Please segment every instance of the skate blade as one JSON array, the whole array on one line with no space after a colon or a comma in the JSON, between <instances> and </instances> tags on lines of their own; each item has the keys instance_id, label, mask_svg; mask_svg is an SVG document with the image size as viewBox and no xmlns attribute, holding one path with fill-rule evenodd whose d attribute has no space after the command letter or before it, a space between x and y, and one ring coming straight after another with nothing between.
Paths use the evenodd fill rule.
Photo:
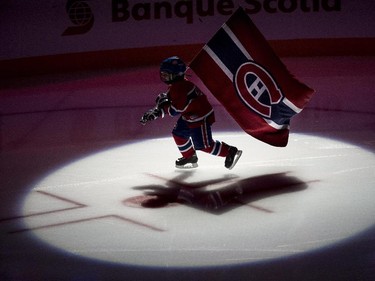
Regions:
<instances>
[{"instance_id":1,"label":"skate blade","mask_svg":"<svg viewBox=\"0 0 375 281\"><path fill-rule=\"evenodd\" d=\"M232 164L228 169L230 170L233 169L234 166L236 165L242 154L242 151L240 150L238 150L235 156L235 158Z\"/></svg>"},{"instance_id":2,"label":"skate blade","mask_svg":"<svg viewBox=\"0 0 375 281\"><path fill-rule=\"evenodd\" d=\"M196 163L187 163L189 164L181 165L176 165L175 167L179 169L193 169L198 167L198 164Z\"/></svg>"}]
</instances>

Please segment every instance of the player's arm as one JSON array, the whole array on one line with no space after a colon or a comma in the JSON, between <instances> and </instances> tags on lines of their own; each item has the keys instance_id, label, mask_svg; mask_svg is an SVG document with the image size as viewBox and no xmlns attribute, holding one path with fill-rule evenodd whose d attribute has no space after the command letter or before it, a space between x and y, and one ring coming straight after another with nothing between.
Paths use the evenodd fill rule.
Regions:
<instances>
[{"instance_id":1,"label":"player's arm","mask_svg":"<svg viewBox=\"0 0 375 281\"><path fill-rule=\"evenodd\" d=\"M156 103L155 107L145 112L140 121L144 126L148 121L152 121L160 117L164 118L165 112L169 113L170 103L171 105L170 100L167 93L162 93L157 96L155 103L156 101Z\"/></svg>"}]
</instances>

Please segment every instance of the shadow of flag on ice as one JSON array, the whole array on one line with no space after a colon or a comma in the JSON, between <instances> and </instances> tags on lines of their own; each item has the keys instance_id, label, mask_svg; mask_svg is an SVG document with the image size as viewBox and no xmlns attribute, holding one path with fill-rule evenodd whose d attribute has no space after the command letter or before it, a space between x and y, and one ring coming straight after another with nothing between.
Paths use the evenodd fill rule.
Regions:
<instances>
[{"instance_id":1,"label":"shadow of flag on ice","mask_svg":"<svg viewBox=\"0 0 375 281\"><path fill-rule=\"evenodd\" d=\"M308 102L315 91L299 81L292 75L274 52L266 40L242 8L239 8L211 39L190 63L190 67L231 115L246 133L270 145L284 147L288 142L290 118L300 112Z\"/></svg>"}]
</instances>

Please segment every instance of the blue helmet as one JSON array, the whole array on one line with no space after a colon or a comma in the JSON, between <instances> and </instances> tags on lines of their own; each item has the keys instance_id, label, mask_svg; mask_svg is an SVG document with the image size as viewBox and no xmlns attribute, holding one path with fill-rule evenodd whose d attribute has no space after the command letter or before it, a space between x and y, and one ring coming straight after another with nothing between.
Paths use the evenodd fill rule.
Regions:
<instances>
[{"instance_id":1,"label":"blue helmet","mask_svg":"<svg viewBox=\"0 0 375 281\"><path fill-rule=\"evenodd\" d=\"M160 66L160 77L162 81L168 84L170 84L176 81L184 79L186 70L187 70L186 64L178 57L177 56L173 56L163 60Z\"/></svg>"}]
</instances>

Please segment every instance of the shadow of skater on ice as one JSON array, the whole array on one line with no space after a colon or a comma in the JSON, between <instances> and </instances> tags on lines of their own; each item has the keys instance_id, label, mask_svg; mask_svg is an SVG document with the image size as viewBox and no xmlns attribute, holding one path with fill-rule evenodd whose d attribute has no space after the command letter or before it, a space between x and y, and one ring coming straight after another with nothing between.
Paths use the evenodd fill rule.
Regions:
<instances>
[{"instance_id":1,"label":"shadow of skater on ice","mask_svg":"<svg viewBox=\"0 0 375 281\"><path fill-rule=\"evenodd\" d=\"M207 211L217 214L223 213L235 208L245 205L263 198L275 196L286 193L301 191L307 188L308 184L295 177L288 175L288 172L278 173L240 179L235 176L228 175L218 179L211 180L192 183L185 183L184 180L188 178L193 172L185 173L171 179L166 179L165 185L150 185L134 187L137 190L143 190L145 196L140 205L145 208L158 208L165 207L171 204L182 204ZM220 188L210 189L210 185L220 185Z\"/></svg>"}]
</instances>

